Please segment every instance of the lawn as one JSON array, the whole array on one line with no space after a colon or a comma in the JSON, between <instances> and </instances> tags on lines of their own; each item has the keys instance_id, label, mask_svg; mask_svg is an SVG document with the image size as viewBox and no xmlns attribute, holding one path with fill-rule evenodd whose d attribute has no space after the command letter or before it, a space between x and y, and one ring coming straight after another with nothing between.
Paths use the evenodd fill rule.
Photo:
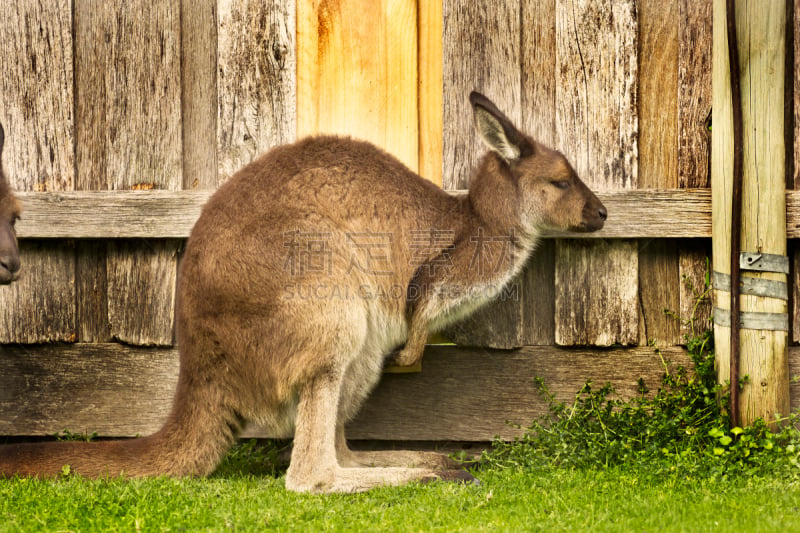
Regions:
<instances>
[{"instance_id":1,"label":"lawn","mask_svg":"<svg viewBox=\"0 0 800 533\"><path fill-rule=\"evenodd\" d=\"M795 414L746 427L732 427L725 411L727 389L716 384L712 338L707 334L688 343L694 362L694 370L667 371L657 392L640 389L642 395L626 401L618 399L609 385L585 384L569 402L557 401L540 382L541 392L550 405L550 416L534 422L517 442L496 442L473 470L481 485L436 483L374 490L364 494L323 496L299 495L285 491L280 444L258 445L253 441L234 448L218 471L208 479L170 479L90 481L67 474L56 482L26 479L0 480L0 531L279 531L542 531L643 532L652 531L749 532L800 531L800 414Z\"/></svg>"},{"instance_id":2,"label":"lawn","mask_svg":"<svg viewBox=\"0 0 800 533\"><path fill-rule=\"evenodd\" d=\"M477 472L482 482L479 486L440 483L374 490L365 494L325 496L295 495L284 490L282 475L221 475L208 479L175 480L171 479L92 481L76 478L57 481L12 480L0 481L0 531L223 531L227 530L314 531L713 531L800 531L800 484L760 476L711 479L688 479L678 473L660 479L622 467L603 469L546 467L532 470L491 467Z\"/></svg>"}]
</instances>

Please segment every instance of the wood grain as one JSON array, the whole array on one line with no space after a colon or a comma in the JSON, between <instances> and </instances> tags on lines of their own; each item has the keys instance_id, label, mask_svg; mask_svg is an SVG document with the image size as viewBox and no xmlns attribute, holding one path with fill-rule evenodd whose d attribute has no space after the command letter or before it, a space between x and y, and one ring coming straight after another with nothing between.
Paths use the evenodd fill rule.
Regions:
<instances>
[{"instance_id":1,"label":"wood grain","mask_svg":"<svg viewBox=\"0 0 800 533\"><path fill-rule=\"evenodd\" d=\"M540 376L559 400L569 400L588 379L598 384L612 381L623 398L637 393L637 380L641 376L653 391L658 387L664 370L660 357L648 348L594 351L542 347L505 351L448 347L428 347L421 374L386 375L348 430L348 437L357 439L490 441L496 435L511 439L520 432L506 421L526 425L546 411L533 379ZM129 436L156 431L167 414L178 372L178 358L176 349L145 349L116 344L82 344L65 346L0 346L0 435L47 435L66 429L109 436ZM691 365L682 348L663 349L662 356L674 365ZM270 436L253 425L246 433L250 436Z\"/></svg>"},{"instance_id":2,"label":"wood grain","mask_svg":"<svg viewBox=\"0 0 800 533\"><path fill-rule=\"evenodd\" d=\"M444 103L443 154L444 164L443 189L449 190L466 188L473 170L486 150L473 125L473 113L468 98L471 91L476 90L484 94L520 128L524 128L520 104L521 82L521 47L522 21L519 3L508 0L465 3L457 0L443 0L444 30L443 43ZM522 276L513 283L512 290L517 296L496 300L445 332L445 336L465 345L506 348L522 346Z\"/></svg>"},{"instance_id":3,"label":"wood grain","mask_svg":"<svg viewBox=\"0 0 800 533\"><path fill-rule=\"evenodd\" d=\"M182 129L182 172L184 189L214 189L218 184L217 137L217 116L218 108L217 85L217 56L218 50L217 35L218 27L217 0L181 0L181 107Z\"/></svg>"},{"instance_id":4,"label":"wood grain","mask_svg":"<svg viewBox=\"0 0 800 533\"><path fill-rule=\"evenodd\" d=\"M679 0L679 44L678 117L679 121L678 138L678 187L710 187L711 133L710 129L712 86L711 74L712 32L712 1L696 2L689 0ZM694 318L694 323L682 325L682 335L692 335L692 329L710 327L712 307L709 294L702 302L697 302L697 297L701 294L711 252L710 247L699 243L680 243L679 248L680 252L679 263L681 283L680 290L680 302L681 316L685 319Z\"/></svg>"},{"instance_id":5,"label":"wood grain","mask_svg":"<svg viewBox=\"0 0 800 533\"><path fill-rule=\"evenodd\" d=\"M298 136L314 133L332 133L350 135L370 141L394 154L412 170L419 170L419 141L417 0L356 0L344 2L329 0L298 0L297 5L297 38L301 45L297 64Z\"/></svg>"},{"instance_id":6,"label":"wood grain","mask_svg":"<svg viewBox=\"0 0 800 533\"><path fill-rule=\"evenodd\" d=\"M224 181L243 166L273 146L293 141L296 135L296 90L295 3L281 0L219 0L218 5L218 67L217 78L219 103L218 148L219 182Z\"/></svg>"},{"instance_id":7,"label":"wood grain","mask_svg":"<svg viewBox=\"0 0 800 533\"><path fill-rule=\"evenodd\" d=\"M15 187L19 190L52 191L72 190L74 186L72 99L73 95L72 34L72 18L69 1L64 0L48 2L4 2L0 8L0 54L3 58L3 66L0 70L0 121L5 129L6 143L3 153L3 162Z\"/></svg>"},{"instance_id":8,"label":"wood grain","mask_svg":"<svg viewBox=\"0 0 800 533\"><path fill-rule=\"evenodd\" d=\"M787 255L785 202L786 198L784 128L785 4L778 2L759 5L737 3L736 22L741 72L742 126L743 146L742 185L741 251ZM713 254L715 271L730 273L730 222L731 216L733 132L730 99L730 73L727 54L727 37L725 33L725 2L717 1L714 6L714 26L713 89L714 123L712 139L712 187L714 191L714 225ZM757 418L772 419L775 414L789 412L789 381L787 355L787 332L741 329L739 376L750 376L738 398L742 424L750 424ZM715 343L720 383L730 378L730 328L715 324ZM786 314L788 304L784 300L741 295L741 311ZM730 310L730 292L715 290L715 306ZM786 282L786 274L758 272L750 276Z\"/></svg>"},{"instance_id":9,"label":"wood grain","mask_svg":"<svg viewBox=\"0 0 800 533\"><path fill-rule=\"evenodd\" d=\"M443 127L443 25L442 0L418 0L418 32L419 110L419 172L421 176L441 186L443 173L442 131Z\"/></svg>"},{"instance_id":10,"label":"wood grain","mask_svg":"<svg viewBox=\"0 0 800 533\"><path fill-rule=\"evenodd\" d=\"M19 191L70 191L75 185L73 146L73 114L72 13L69 1L51 2L3 2L0 8L0 120L6 132L2 163L12 186ZM75 278L74 247L69 243L24 243L21 250L23 265L22 278L16 285L0 289L0 337L7 342L44 342L70 340L75 336Z\"/></svg>"},{"instance_id":11,"label":"wood grain","mask_svg":"<svg viewBox=\"0 0 800 533\"><path fill-rule=\"evenodd\" d=\"M639 188L675 188L678 181L678 67L679 0L645 0L638 5L639 34L639 103L638 107L639 125ZM640 344L646 345L650 340L661 346L680 344L680 322L664 313L665 308L677 314L680 306L680 284L678 251L675 243L661 240L640 241L639 252Z\"/></svg>"},{"instance_id":12,"label":"wood grain","mask_svg":"<svg viewBox=\"0 0 800 533\"><path fill-rule=\"evenodd\" d=\"M559 345L585 345L608 346L616 344L630 345L638 343L638 243L634 241L611 241L600 239L575 241L568 244L562 242L556 249L555 343ZM594 273L603 272L601 279Z\"/></svg>"},{"instance_id":13,"label":"wood grain","mask_svg":"<svg viewBox=\"0 0 800 533\"><path fill-rule=\"evenodd\" d=\"M557 72L556 89L556 143L573 164L579 176L593 189L633 189L638 185L638 116L637 112L638 54L638 28L636 2L631 0L617 1L559 0L556 5ZM638 342L638 260L636 243L570 242L562 242L557 248L555 269L556 309L555 337L558 344L632 344ZM617 272L606 270L618 266L622 269ZM584 325L592 325L591 335Z\"/></svg>"},{"instance_id":14,"label":"wood grain","mask_svg":"<svg viewBox=\"0 0 800 533\"><path fill-rule=\"evenodd\" d=\"M651 391L659 387L664 371L661 359L651 348L610 349L585 349L546 347L526 347L512 352L440 346L428 346L421 374L386 375L347 432L353 439L489 441L497 435L510 440L521 433L505 421L526 425L547 412L533 378L540 376L559 401L569 401L588 379L598 386L610 381L623 399L637 394L637 379L643 378ZM117 344L81 344L33 346L0 346L0 435L48 435L65 430L109 436L145 435L158 429L168 413L178 371L178 356L176 348L139 348ZM681 347L662 348L661 355L673 371L680 365L691 369L691 361ZM800 375L800 347L791 347L789 360L791 376ZM800 380L791 385L792 408L800 407ZM245 435L266 437L270 436L256 427L250 427Z\"/></svg>"},{"instance_id":15,"label":"wood grain","mask_svg":"<svg viewBox=\"0 0 800 533\"><path fill-rule=\"evenodd\" d=\"M556 4L555 0L521 3L521 63L522 67L521 76L521 128L543 144L557 149L555 128L556 66L556 32L555 28ZM549 241L539 246L527 265L522 277L523 298L521 311L520 342L524 345L548 345L554 343L555 327L554 315L555 311L554 250L553 242Z\"/></svg>"},{"instance_id":16,"label":"wood grain","mask_svg":"<svg viewBox=\"0 0 800 533\"><path fill-rule=\"evenodd\" d=\"M444 190L465 189L478 159L486 150L474 129L472 112L468 98L471 91L476 90L484 94L517 125L521 125L520 93L521 89L520 55L521 23L519 2L511 0L479 0L471 3L458 0L443 0L444 31L443 38L444 115L443 130Z\"/></svg>"},{"instance_id":17,"label":"wood grain","mask_svg":"<svg viewBox=\"0 0 800 533\"><path fill-rule=\"evenodd\" d=\"M25 205L24 218L17 223L18 235L21 239L39 238L186 238L200 214L202 207L214 191L96 191L49 193L19 193L19 197ZM589 234L550 232L544 235L548 238L596 239L615 238L698 238L711 236L711 194L709 189L691 189L653 190L639 189L598 192L598 196L608 208L609 218L603 230ZM800 191L787 191L787 231L790 238L800 238Z\"/></svg>"},{"instance_id":18,"label":"wood grain","mask_svg":"<svg viewBox=\"0 0 800 533\"><path fill-rule=\"evenodd\" d=\"M147 345L170 346L173 342L173 331L175 310L176 266L178 244L173 241L151 240L144 243L130 240L119 240L109 243L107 264L108 294L115 295L107 301L111 338L127 343L140 346Z\"/></svg>"},{"instance_id":19,"label":"wood grain","mask_svg":"<svg viewBox=\"0 0 800 533\"><path fill-rule=\"evenodd\" d=\"M0 343L74 342L76 338L74 243L68 241L56 243L40 241L30 241L20 243L20 257L25 269L19 280L11 285L0 287Z\"/></svg>"},{"instance_id":20,"label":"wood grain","mask_svg":"<svg viewBox=\"0 0 800 533\"><path fill-rule=\"evenodd\" d=\"M145 0L106 2L99 3L88 0L78 0L75 5L75 33L77 172L80 189L155 189L178 190L183 186L181 94L181 33L180 0L173 0L152 5ZM97 304L95 290L105 285L99 280L92 280L91 288L82 284L77 304L96 326L90 337L103 336L107 326L113 336L126 339L139 338L145 344L163 343L162 335L145 340L139 318L142 314L157 317L169 316L173 309L174 294L170 292L155 294L135 313L111 316L114 311L126 307L130 293L145 286L161 287L161 274L176 269L175 253L161 259L164 263L161 267L137 272L121 272L123 266L134 266L140 258L151 253L147 244L131 245L110 249L105 258L107 281L107 298L108 321L94 313L103 308ZM82 265L105 261L97 250L89 259L78 262ZM136 286L128 284L125 291L120 288L129 280L137 280ZM160 277L148 279L143 277L149 273ZM98 272L89 266L90 275ZM121 321L121 317L131 318L129 322Z\"/></svg>"}]
</instances>

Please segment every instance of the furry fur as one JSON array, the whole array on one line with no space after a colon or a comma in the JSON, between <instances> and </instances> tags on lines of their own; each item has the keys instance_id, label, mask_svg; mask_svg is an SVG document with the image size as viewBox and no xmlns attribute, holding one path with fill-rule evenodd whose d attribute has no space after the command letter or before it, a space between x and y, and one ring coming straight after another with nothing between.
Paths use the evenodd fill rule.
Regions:
<instances>
[{"instance_id":1,"label":"furry fur","mask_svg":"<svg viewBox=\"0 0 800 533\"><path fill-rule=\"evenodd\" d=\"M256 421L295 441L286 481L289 490L315 492L353 492L416 480L472 480L439 454L412 452L356 452L348 449L343 429L379 380L386 360L412 365L421 357L427 333L489 301L523 266L544 227L592 231L603 227L606 210L562 156L525 136L486 98L476 93L470 96L478 125L490 149L473 174L468 195L458 199L410 171L395 158L368 143L331 136L312 137L274 149L240 170L207 203L189 238L179 274L177 328L181 368L172 414L156 435L126 442L31 444L0 447L0 474L55 475L68 463L74 472L88 476L205 475L212 472L247 421Z\"/></svg>"}]
</instances>

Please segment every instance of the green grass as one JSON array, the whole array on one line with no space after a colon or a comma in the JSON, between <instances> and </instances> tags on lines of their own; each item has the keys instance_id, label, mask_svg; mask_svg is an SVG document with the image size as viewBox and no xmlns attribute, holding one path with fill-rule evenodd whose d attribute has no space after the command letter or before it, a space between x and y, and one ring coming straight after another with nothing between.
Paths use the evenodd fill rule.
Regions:
<instances>
[{"instance_id":1,"label":"green grass","mask_svg":"<svg viewBox=\"0 0 800 533\"><path fill-rule=\"evenodd\" d=\"M0 531L259 531L718 531L800 531L800 483L776 481L769 477L742 477L710 481L673 476L659 480L615 467L607 470L546 468L537 470L491 468L479 473L483 484L474 486L439 483L378 490L356 495L314 496L291 494L284 489L281 477L237 475L205 479L175 480L171 479L94 481L72 478L59 481L13 480L0 482Z\"/></svg>"},{"instance_id":2,"label":"green grass","mask_svg":"<svg viewBox=\"0 0 800 533\"><path fill-rule=\"evenodd\" d=\"M90 481L68 475L58 481L0 480L0 531L381 531L589 531L596 532L679 531L749 532L800 531L800 438L798 414L771 423L760 422L746 428L731 428L724 409L726 389L717 385L713 367L713 339L707 334L688 342L696 371L668 370L658 391L641 390L641 396L621 402L609 386L584 385L569 402L558 402L541 382L541 390L550 407L548 417L532 422L516 442L495 442L493 450L483 455L474 473L483 483L476 485L438 483L372 490L366 494L321 496L297 495L284 490L279 445L259 446L252 442L236 447L212 478Z\"/></svg>"}]
</instances>

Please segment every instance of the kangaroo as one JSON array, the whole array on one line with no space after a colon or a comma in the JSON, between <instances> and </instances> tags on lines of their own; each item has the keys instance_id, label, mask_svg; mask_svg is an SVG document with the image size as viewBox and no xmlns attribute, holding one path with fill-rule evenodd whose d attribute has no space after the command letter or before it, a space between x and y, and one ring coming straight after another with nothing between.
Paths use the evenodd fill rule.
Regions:
<instances>
[{"instance_id":1,"label":"kangaroo","mask_svg":"<svg viewBox=\"0 0 800 533\"><path fill-rule=\"evenodd\" d=\"M0 285L9 284L19 278L20 260L16 237L15 224L20 217L21 209L20 203L15 199L2 168L2 154L5 137L2 125L0 125Z\"/></svg>"},{"instance_id":2,"label":"kangaroo","mask_svg":"<svg viewBox=\"0 0 800 533\"><path fill-rule=\"evenodd\" d=\"M258 422L277 436L294 438L285 484L288 490L314 493L357 492L380 486L432 480L475 481L447 457L433 452L353 451L348 446L343 429L378 382L386 361L408 366L420 360L427 335L488 302L520 271L545 227L588 232L603 228L607 209L581 181L563 155L524 136L490 100L474 91L470 96L477 131L490 149L472 175L468 194L460 197L446 193L370 143L332 136L315 136L273 149L236 173L207 202L189 237L179 272L177 318L180 373L172 410L164 426L152 436L127 441L34 443L0 446L0 475L54 476L67 464L82 476L202 476L213 472L248 420Z\"/></svg>"}]
</instances>

